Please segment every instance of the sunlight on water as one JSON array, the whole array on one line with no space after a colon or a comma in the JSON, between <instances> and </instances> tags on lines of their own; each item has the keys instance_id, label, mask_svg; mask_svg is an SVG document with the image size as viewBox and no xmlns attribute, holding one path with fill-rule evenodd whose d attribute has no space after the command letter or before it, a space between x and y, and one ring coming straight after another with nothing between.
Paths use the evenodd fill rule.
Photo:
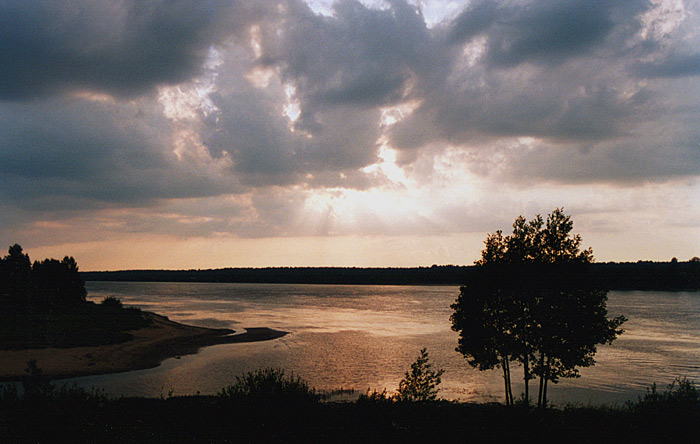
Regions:
<instances>
[{"instance_id":1,"label":"sunlight on water","mask_svg":"<svg viewBox=\"0 0 700 444\"><path fill-rule=\"evenodd\" d=\"M353 388L361 392L369 388L394 390L422 347L427 347L434 365L445 369L441 393L444 398L474 401L502 401L503 381L500 371L480 372L469 367L464 359L456 352L457 334L450 329L451 306L460 290L455 287L347 286L242 284L133 283L88 282L89 298L97 302L108 296L118 297L126 304L165 315L175 321L207 327L228 327L239 331L247 327L265 326L290 332L286 337L263 343L221 345L205 348L197 354L167 360L156 369L74 379L81 386L103 386L108 393L130 395L155 396L173 394L213 393L236 380L235 376L261 367L281 367L302 377L319 389ZM553 402L611 403L635 400L654 381L662 388L678 376L700 381L700 293L632 292L610 292L608 306L611 315L623 314L630 319L624 326L626 331L613 345L599 347L595 366L581 370L581 378L564 380L549 389ZM514 391L521 393L520 369L514 368Z\"/></svg>"}]
</instances>

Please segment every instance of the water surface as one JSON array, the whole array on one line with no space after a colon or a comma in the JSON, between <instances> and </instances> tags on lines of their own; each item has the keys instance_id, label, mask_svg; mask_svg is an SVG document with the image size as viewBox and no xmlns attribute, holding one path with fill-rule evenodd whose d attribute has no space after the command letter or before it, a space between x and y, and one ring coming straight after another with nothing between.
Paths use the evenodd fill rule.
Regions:
<instances>
[{"instance_id":1,"label":"water surface","mask_svg":"<svg viewBox=\"0 0 700 444\"><path fill-rule=\"evenodd\" d=\"M149 396L213 393L236 380L235 375L263 367L280 367L301 376L319 389L353 388L362 391L368 388L394 390L422 347L427 347L434 365L445 368L440 396L465 401L490 401L502 399L502 378L499 371L481 372L469 367L463 357L455 351L458 335L450 329L451 306L460 290L456 287L292 285L264 284L147 283L88 282L89 299L99 301L108 296L115 296L127 304L165 315L173 320L199 326L242 328L264 326L291 332L288 336L268 342L221 345L205 348L197 354L167 360L158 368L124 373L74 379L81 387L102 386L109 394ZM676 292L610 292L608 306L611 317L622 313L629 318L624 333L612 346L600 346L595 367L581 369L582 378L565 380L551 387L548 394L555 403L572 402L583 404L618 403L638 398L653 381L663 387L678 376L700 381L700 293ZM520 369L514 368L513 380L522 376ZM522 384L517 383L513 390L522 392Z\"/></svg>"}]
</instances>

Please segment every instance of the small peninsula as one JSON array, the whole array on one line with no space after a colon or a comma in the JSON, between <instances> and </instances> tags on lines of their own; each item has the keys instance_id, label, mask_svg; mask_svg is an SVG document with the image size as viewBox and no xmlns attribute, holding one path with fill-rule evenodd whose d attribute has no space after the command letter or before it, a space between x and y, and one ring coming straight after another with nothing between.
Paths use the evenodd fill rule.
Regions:
<instances>
[{"instance_id":1,"label":"small peninsula","mask_svg":"<svg viewBox=\"0 0 700 444\"><path fill-rule=\"evenodd\" d=\"M195 353L203 346L269 340L281 337L288 333L263 327L249 328L242 334L229 329L213 329L186 325L171 321L166 317L131 307L124 307L118 299L108 296L99 305L86 300L87 293L76 262L71 256L62 260L48 259L32 263L19 245L15 244L9 250L8 255L0 259L0 363L0 381L17 381L26 376L27 363L32 360L48 379L54 379L121 372L156 367L165 359Z\"/></svg>"},{"instance_id":2,"label":"small peninsula","mask_svg":"<svg viewBox=\"0 0 700 444\"><path fill-rule=\"evenodd\" d=\"M214 345L270 340L284 336L286 332L265 328L248 328L245 333L236 334L232 329L211 329L186 325L170 321L166 317L143 311L142 315L150 321L149 325L129 332L134 337L124 342L95 346L84 346L65 348L56 347L0 351L0 360L3 364L0 373L0 381L17 381L26 375L25 369L29 360L36 360L44 375L50 379L57 379L81 376L115 373L157 367L164 359L195 353L202 347Z\"/></svg>"}]
</instances>

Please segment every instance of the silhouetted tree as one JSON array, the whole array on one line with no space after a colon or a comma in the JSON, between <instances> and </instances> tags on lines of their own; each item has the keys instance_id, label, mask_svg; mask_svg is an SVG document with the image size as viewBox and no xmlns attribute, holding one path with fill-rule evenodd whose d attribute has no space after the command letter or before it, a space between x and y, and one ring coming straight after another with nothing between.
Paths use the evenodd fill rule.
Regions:
<instances>
[{"instance_id":1,"label":"silhouetted tree","mask_svg":"<svg viewBox=\"0 0 700 444\"><path fill-rule=\"evenodd\" d=\"M519 361L523 367L525 388L524 401L529 405L529 381L536 376L540 377L538 405L546 405L547 381L557 382L560 377L578 377L577 367L593 365L597 344L611 343L622 331L619 327L626 319L621 316L608 321L606 306L607 292L596 288L590 265L593 261L592 249L580 250L581 236L571 234L574 222L558 207L545 220L539 215L529 222L520 215L513 224L513 234L504 237L500 231L487 235L482 256L468 284L460 289L460 295L453 305L452 328L460 333L457 350L465 356L471 366L484 370L499 367L503 369L507 404L513 404L509 361Z\"/></svg>"},{"instance_id":2,"label":"silhouetted tree","mask_svg":"<svg viewBox=\"0 0 700 444\"><path fill-rule=\"evenodd\" d=\"M40 262L36 260L32 267L32 280L34 287L34 299L36 304L44 307L59 308L63 308L77 305L85 301L87 292L84 287L84 282L78 272L78 267L74 258L65 256L63 260L59 261L55 259L46 259Z\"/></svg>"},{"instance_id":3,"label":"silhouetted tree","mask_svg":"<svg viewBox=\"0 0 700 444\"><path fill-rule=\"evenodd\" d=\"M12 311L23 310L27 308L31 286L31 263L28 255L24 253L20 245L15 244L9 248L8 255L0 260L0 310L5 311Z\"/></svg>"},{"instance_id":4,"label":"silhouetted tree","mask_svg":"<svg viewBox=\"0 0 700 444\"><path fill-rule=\"evenodd\" d=\"M432 401L436 399L438 391L437 387L441 382L441 377L444 372L444 369L432 370L432 365L429 361L428 350L424 348L420 350L420 355L417 359L411 366L410 372L406 372L403 380L400 381L396 397L397 401Z\"/></svg>"}]
</instances>

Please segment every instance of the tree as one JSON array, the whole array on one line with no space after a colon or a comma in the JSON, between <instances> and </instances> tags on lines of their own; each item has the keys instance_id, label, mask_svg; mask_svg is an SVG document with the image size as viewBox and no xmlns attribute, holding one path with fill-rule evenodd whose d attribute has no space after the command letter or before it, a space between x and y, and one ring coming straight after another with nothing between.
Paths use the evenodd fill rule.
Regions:
<instances>
[{"instance_id":1,"label":"tree","mask_svg":"<svg viewBox=\"0 0 700 444\"><path fill-rule=\"evenodd\" d=\"M580 250L582 240L579 235L572 235L573 221L558 207L545 220L539 215L530 221L520 216L514 222L512 235L504 237L500 231L487 235L481 258L467 285L461 287L457 301L453 305L452 328L459 333L458 351L464 355L470 365L483 371L497 367L503 368L507 404L513 404L509 362L516 361L522 364L525 390L524 402L529 405L529 381L540 376L538 405L546 405L546 394L548 381L555 383L562 377L579 377L577 368L593 365L597 345L611 342L623 331L619 328L626 319L622 316L608 320L606 306L607 292L596 287L590 265L593 261L592 249Z\"/></svg>"},{"instance_id":2,"label":"tree","mask_svg":"<svg viewBox=\"0 0 700 444\"><path fill-rule=\"evenodd\" d=\"M403 380L400 381L396 397L397 401L432 401L436 399L438 391L437 387L441 382L441 377L444 372L444 369L432 370L432 365L429 361L428 353L426 348L420 349L420 355L417 359L411 366L410 372L406 372Z\"/></svg>"},{"instance_id":3,"label":"tree","mask_svg":"<svg viewBox=\"0 0 700 444\"><path fill-rule=\"evenodd\" d=\"M84 282L79 274L77 264L74 258L65 256L63 260L59 261L55 259L46 259L40 262L36 260L32 267L32 281L34 285L34 294L35 304L47 308L62 308L75 306L85 301L87 293L84 287Z\"/></svg>"},{"instance_id":4,"label":"tree","mask_svg":"<svg viewBox=\"0 0 700 444\"><path fill-rule=\"evenodd\" d=\"M25 310L27 307L29 295L31 287L31 263L29 257L18 244L9 247L8 255L0 260L0 309L4 311L8 310L12 311Z\"/></svg>"}]
</instances>

